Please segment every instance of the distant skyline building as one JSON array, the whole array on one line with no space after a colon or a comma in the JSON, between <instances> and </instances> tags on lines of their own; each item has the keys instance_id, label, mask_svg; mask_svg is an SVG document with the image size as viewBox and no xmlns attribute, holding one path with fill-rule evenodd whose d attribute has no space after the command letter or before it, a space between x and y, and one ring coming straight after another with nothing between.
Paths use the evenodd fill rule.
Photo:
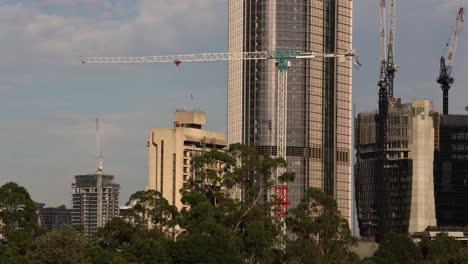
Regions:
<instances>
[{"instance_id":1,"label":"distant skyline building","mask_svg":"<svg viewBox=\"0 0 468 264\"><path fill-rule=\"evenodd\" d=\"M434 175L437 222L437 226L459 226L464 227L468 226L468 115L437 115L438 118L436 127L438 128L435 144L435 152Z\"/></svg>"},{"instance_id":2,"label":"distant skyline building","mask_svg":"<svg viewBox=\"0 0 468 264\"><path fill-rule=\"evenodd\" d=\"M96 173L94 174L79 175L75 176L75 183L72 184L72 208L71 223L74 225L82 225L84 229L85 234L88 239L92 239L98 227L103 226L114 217L119 216L119 199L120 185L114 182L114 175L109 175ZM101 205L102 213L101 217L98 216L98 200L102 201ZM102 176L102 187L99 191L98 184L99 176ZM98 199L98 194L102 194L102 199ZM97 223L99 218L101 218L101 223Z\"/></svg>"},{"instance_id":3,"label":"distant skyline building","mask_svg":"<svg viewBox=\"0 0 468 264\"><path fill-rule=\"evenodd\" d=\"M158 190L170 204L176 206L179 210L183 208L180 191L191 177L195 174L192 168L192 158L201 154L215 149L223 151L226 146L224 133L220 131L213 131L202 129L206 122L206 113L197 111L177 110L174 115L174 126L167 128L152 128L147 139L148 161L148 182L146 189Z\"/></svg>"},{"instance_id":4,"label":"distant skyline building","mask_svg":"<svg viewBox=\"0 0 468 264\"><path fill-rule=\"evenodd\" d=\"M37 205L39 212L40 225L50 230L59 229L65 225L71 225L71 209L67 209L65 205L60 206L56 207L45 207L45 204L37 203Z\"/></svg>"},{"instance_id":5,"label":"distant skyline building","mask_svg":"<svg viewBox=\"0 0 468 264\"><path fill-rule=\"evenodd\" d=\"M342 215L351 222L351 118L352 67L350 60L340 61L333 58L318 58L313 60L292 60L288 73L287 110L287 146L286 150L289 169L297 174L293 183L288 184L288 198L293 206L298 204L308 187L316 187L335 198ZM263 1L241 0L229 0L228 52L237 52L293 50L327 53L345 52L352 49L352 0L328 0L322 1L302 0L298 1L280 0ZM277 72L274 60L260 60L256 61L228 61L228 143L242 143L256 148L258 154L275 156L277 147Z\"/></svg>"},{"instance_id":6,"label":"distant skyline building","mask_svg":"<svg viewBox=\"0 0 468 264\"><path fill-rule=\"evenodd\" d=\"M434 151L434 122L436 114L433 113L432 102L428 100L419 100L405 104L401 104L401 99L391 98L389 104L386 138L386 146L384 151L385 159L384 164L380 155L381 151L378 140L377 112L365 113L358 114L355 127L356 156L355 173L355 193L360 233L364 237L382 237L385 233L392 232L407 234L424 231L427 227L436 225L433 171Z\"/></svg>"}]
</instances>

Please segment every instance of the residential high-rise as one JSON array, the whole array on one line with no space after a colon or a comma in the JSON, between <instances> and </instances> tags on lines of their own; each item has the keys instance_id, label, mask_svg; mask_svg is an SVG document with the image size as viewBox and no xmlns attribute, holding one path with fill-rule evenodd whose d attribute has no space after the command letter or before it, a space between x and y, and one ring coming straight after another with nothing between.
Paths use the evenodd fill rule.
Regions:
<instances>
[{"instance_id":1,"label":"residential high-rise","mask_svg":"<svg viewBox=\"0 0 468 264\"><path fill-rule=\"evenodd\" d=\"M158 190L171 205L175 205L179 210L183 208L180 191L186 183L194 174L192 167L192 158L210 150L222 150L226 147L224 133L222 132L206 130L202 128L206 123L206 114L203 112L195 111L177 110L174 115L174 127L168 128L151 128L148 139L147 138L148 159L148 183L146 189Z\"/></svg>"},{"instance_id":2,"label":"residential high-rise","mask_svg":"<svg viewBox=\"0 0 468 264\"><path fill-rule=\"evenodd\" d=\"M437 222L437 226L461 226L463 227L468 225L468 115L435 115L438 117L436 126L438 130L436 134L435 148L434 173L435 195Z\"/></svg>"},{"instance_id":3,"label":"residential high-rise","mask_svg":"<svg viewBox=\"0 0 468 264\"><path fill-rule=\"evenodd\" d=\"M405 104L401 104L400 99L393 99L389 100L389 108L387 120L386 144L384 152L385 161L382 160L378 139L378 113L360 113L356 119L355 132L356 155L355 174L355 193L360 231L362 236L379 237L389 232L393 232L406 234L424 231L427 227L436 225L434 194L433 167L434 143L434 114L432 110L432 102L428 100L420 100Z\"/></svg>"},{"instance_id":4,"label":"residential high-rise","mask_svg":"<svg viewBox=\"0 0 468 264\"><path fill-rule=\"evenodd\" d=\"M335 197L342 215L350 221L351 213L351 80L352 67L350 60L340 61L333 58L319 58L311 60L292 60L288 73L287 110L287 146L286 150L289 169L296 173L295 181L288 185L288 199L293 206L298 204L308 187L316 187ZM308 51L322 53L346 52L352 49L352 0L273 0L265 1L243 0L229 0L228 52L239 52L289 50ZM277 73L274 60L260 60L256 61L228 61L228 143L240 143L255 147L259 155L276 155L277 143Z\"/></svg>"},{"instance_id":5,"label":"residential high-rise","mask_svg":"<svg viewBox=\"0 0 468 264\"><path fill-rule=\"evenodd\" d=\"M96 173L96 174L79 175L75 176L76 182L72 184L72 208L71 223L74 225L82 225L87 238L91 239L99 226L104 226L111 218L119 216L119 197L120 185L114 182L114 175L109 175ZM101 205L102 211L102 222L98 223L98 193L102 193ZM98 177L102 176L102 191L98 191Z\"/></svg>"}]
</instances>

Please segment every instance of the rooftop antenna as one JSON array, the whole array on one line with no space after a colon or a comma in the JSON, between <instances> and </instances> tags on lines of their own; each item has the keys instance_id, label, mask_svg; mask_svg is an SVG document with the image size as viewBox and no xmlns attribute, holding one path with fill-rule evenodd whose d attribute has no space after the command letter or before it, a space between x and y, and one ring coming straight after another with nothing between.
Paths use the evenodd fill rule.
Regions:
<instances>
[{"instance_id":1,"label":"rooftop antenna","mask_svg":"<svg viewBox=\"0 0 468 264\"><path fill-rule=\"evenodd\" d=\"M97 227L101 227L102 225L102 187L103 163L102 154L100 148L100 133L99 120L100 119L96 118L96 132L97 154L98 161L97 176Z\"/></svg>"}]
</instances>

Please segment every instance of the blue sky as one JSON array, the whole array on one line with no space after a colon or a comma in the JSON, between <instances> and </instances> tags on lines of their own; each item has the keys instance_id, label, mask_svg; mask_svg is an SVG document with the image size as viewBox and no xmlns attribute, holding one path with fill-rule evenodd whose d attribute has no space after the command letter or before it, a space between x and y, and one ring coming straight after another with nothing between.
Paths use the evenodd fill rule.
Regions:
<instances>
[{"instance_id":1,"label":"blue sky","mask_svg":"<svg viewBox=\"0 0 468 264\"><path fill-rule=\"evenodd\" d=\"M70 186L76 174L94 172L96 167L94 118L100 117L103 136L104 172L115 174L122 187L121 203L125 202L130 194L145 187L147 179L146 137L150 127L170 126L173 112L177 107L191 107L190 94L194 96L194 106L208 112L208 128L222 130L226 129L226 65L222 63L206 64L184 64L178 69L173 65L81 65L80 56L132 56L226 51L227 45L227 0L220 0L0 0L0 184L13 180L26 187L35 200L51 205L70 204L71 197ZM435 82L439 68L439 60L455 20L458 5L468 1L426 0L397 1L397 40L396 55L400 70L396 78L395 94L407 100L425 98L434 100L435 108L440 110L441 92ZM359 111L373 110L376 106L378 66L378 0L354 0L354 43L364 67L354 72L353 87L353 99ZM462 36L455 64L455 84L451 91L451 113L462 113L468 101L468 80L466 62L468 58L468 36Z\"/></svg>"}]
</instances>

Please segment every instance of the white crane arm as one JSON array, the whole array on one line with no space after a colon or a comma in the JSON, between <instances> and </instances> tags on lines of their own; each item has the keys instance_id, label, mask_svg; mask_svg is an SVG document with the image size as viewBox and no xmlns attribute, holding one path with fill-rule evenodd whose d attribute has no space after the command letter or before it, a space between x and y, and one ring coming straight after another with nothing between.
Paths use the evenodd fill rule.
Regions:
<instances>
[{"instance_id":1,"label":"white crane arm","mask_svg":"<svg viewBox=\"0 0 468 264\"><path fill-rule=\"evenodd\" d=\"M306 59L319 58L350 57L354 56L354 50L352 51L340 53L329 53L301 52L293 50L286 50L284 51L275 51L271 52L267 51L249 52L223 53L204 53L196 54L174 55L149 56L139 57L86 57L82 58L82 63L93 64L124 64L131 63L129 64L144 63L175 63L177 64L181 62L211 62L222 61L245 60L254 60L277 59L281 57L288 59Z\"/></svg>"},{"instance_id":2,"label":"white crane arm","mask_svg":"<svg viewBox=\"0 0 468 264\"><path fill-rule=\"evenodd\" d=\"M464 9L462 6L459 10L457 17L455 26L452 33L449 44L448 45L447 66L450 76L450 71L453 64L454 59L458 44L460 36L462 32L463 25L464 19Z\"/></svg>"},{"instance_id":3,"label":"white crane arm","mask_svg":"<svg viewBox=\"0 0 468 264\"><path fill-rule=\"evenodd\" d=\"M268 59L268 52L264 51L259 52L248 52L226 53L204 53L196 54L174 55L149 56L139 57L88 57L82 58L82 63L105 64L112 64L135 63L173 63L178 61L181 62L213 62L218 61L241 60L247 60Z\"/></svg>"}]
</instances>

